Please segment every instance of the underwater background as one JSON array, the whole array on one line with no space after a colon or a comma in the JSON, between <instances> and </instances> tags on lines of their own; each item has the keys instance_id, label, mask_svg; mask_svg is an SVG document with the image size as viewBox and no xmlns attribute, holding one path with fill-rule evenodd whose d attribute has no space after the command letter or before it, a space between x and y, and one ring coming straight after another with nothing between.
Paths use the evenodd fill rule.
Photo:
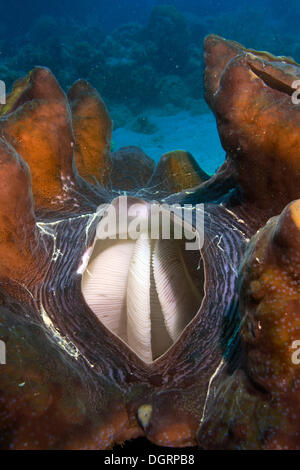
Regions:
<instances>
[{"instance_id":1,"label":"underwater background","mask_svg":"<svg viewBox=\"0 0 300 470\"><path fill-rule=\"evenodd\" d=\"M47 2L40 0L29 0L5 2L0 0L0 79L4 81L9 91L15 79L27 74L35 65L48 66L57 78L65 92L77 78L86 79L99 91L109 110L114 123L113 150L125 145L138 145L156 162L165 152L177 149L184 149L192 153L206 172L213 174L223 161L224 153L219 141L214 118L204 101L203 92L203 40L207 34L214 33L242 43L246 47L268 51L278 55L288 55L300 62L300 3L293 0L287 1L278 0L252 1L175 0L169 1L145 0L54 0Z\"/></svg>"}]
</instances>

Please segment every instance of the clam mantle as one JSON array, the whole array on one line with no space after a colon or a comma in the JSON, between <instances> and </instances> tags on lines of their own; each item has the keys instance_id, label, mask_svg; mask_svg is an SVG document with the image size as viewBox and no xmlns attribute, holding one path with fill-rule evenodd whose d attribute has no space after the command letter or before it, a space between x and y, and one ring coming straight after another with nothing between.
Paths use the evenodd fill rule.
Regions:
<instances>
[{"instance_id":1,"label":"clam mantle","mask_svg":"<svg viewBox=\"0 0 300 470\"><path fill-rule=\"evenodd\" d=\"M142 435L159 446L197 446L206 449L299 449L299 410L300 382L299 367L292 360L294 342L300 339L300 142L299 138L300 108L291 99L294 81L300 78L300 67L292 59L246 49L238 44L211 34L204 44L206 99L216 117L220 138L227 155L224 163L213 177L209 177L190 154L180 150L164 155L156 167L151 159L136 147L126 147L115 153L110 151L112 123L105 105L96 90L83 80L76 82L66 95L48 69L37 67L16 83L5 104L0 107L0 262L1 307L0 339L6 343L7 365L0 365L0 447L4 449L106 449ZM138 201L148 215L147 209L153 200L161 204L204 204L204 245L190 255L177 240L159 240L154 243L148 237L128 242L108 242L96 237L102 214L96 209L103 204L118 204L125 191L130 202Z\"/></svg>"}]
</instances>

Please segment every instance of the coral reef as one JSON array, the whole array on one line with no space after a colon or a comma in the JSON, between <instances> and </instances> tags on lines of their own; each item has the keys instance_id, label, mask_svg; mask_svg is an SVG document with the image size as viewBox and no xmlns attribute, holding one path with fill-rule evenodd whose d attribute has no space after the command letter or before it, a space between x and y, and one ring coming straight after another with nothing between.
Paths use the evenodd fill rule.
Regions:
<instances>
[{"instance_id":1,"label":"coral reef","mask_svg":"<svg viewBox=\"0 0 300 470\"><path fill-rule=\"evenodd\" d=\"M153 65L157 70L170 75L174 72L182 72L188 60L189 44L189 34L187 22L184 16L174 7L170 5L159 5L154 7L151 13L148 25L145 32L145 37L153 42L150 59Z\"/></svg>"},{"instance_id":2,"label":"coral reef","mask_svg":"<svg viewBox=\"0 0 300 470\"><path fill-rule=\"evenodd\" d=\"M300 60L300 49L297 34L286 30L284 14L275 22L263 9L239 8L235 12L215 11L197 16L190 14L184 15L173 6L160 4L153 9L146 24L129 23L121 25L112 31L103 32L99 23L87 24L80 24L64 18L40 17L26 34L12 37L0 29L0 78L6 82L8 89L19 76L26 74L28 69L40 65L49 67L58 79L64 89L68 89L74 81L80 78L87 80L98 90L109 108L116 125L123 124L131 113L135 116L149 107L160 107L171 103L178 109L188 109L190 99L199 101L203 96L202 79L204 65L201 49L205 36L213 32L246 44L253 47L271 51L276 54L291 54L296 60Z\"/></svg>"},{"instance_id":3,"label":"coral reef","mask_svg":"<svg viewBox=\"0 0 300 470\"><path fill-rule=\"evenodd\" d=\"M205 87L206 99L216 117L221 140L227 154L225 162L212 178L208 176L189 153L179 150L164 154L156 167L150 157L136 147L126 147L110 154L111 119L99 94L84 80L77 81L66 96L49 69L37 67L15 84L6 104L0 107L0 255L1 340L7 345L7 364L0 367L0 447L16 449L105 449L141 435L158 445L179 447L196 445L205 449L299 449L299 363L294 360L295 342L299 341L299 269L300 211L298 105L292 104L293 82L300 75L300 68L292 59L254 51L212 34L205 41ZM169 215L169 204L180 208L189 203L188 235L202 236L203 245L195 251L186 250L175 234L182 221L173 213L170 240L160 236L152 240L143 223L149 219L153 200ZM108 206L120 209L126 194L128 223L125 227L118 221L118 237L108 240L101 238L99 230ZM132 240L122 237L130 232L132 209L137 206L141 218L139 235ZM204 235L197 227L197 218L200 212L204 219Z\"/></svg>"}]
</instances>

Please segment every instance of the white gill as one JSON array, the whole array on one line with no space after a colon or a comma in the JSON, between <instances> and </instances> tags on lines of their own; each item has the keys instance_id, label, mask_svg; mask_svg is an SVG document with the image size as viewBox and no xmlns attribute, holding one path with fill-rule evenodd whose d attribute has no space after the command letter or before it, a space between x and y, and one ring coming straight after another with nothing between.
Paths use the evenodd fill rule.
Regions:
<instances>
[{"instance_id":1,"label":"white gill","mask_svg":"<svg viewBox=\"0 0 300 470\"><path fill-rule=\"evenodd\" d=\"M145 363L150 363L162 355L177 341L183 330L196 314L200 307L203 295L193 281L193 271L184 254L184 244L182 240L151 240L144 232L135 240L122 240L118 239L110 240L97 239L82 278L82 292L87 304L101 322L114 334L123 340ZM193 256L199 257L199 252L195 252Z\"/></svg>"}]
</instances>

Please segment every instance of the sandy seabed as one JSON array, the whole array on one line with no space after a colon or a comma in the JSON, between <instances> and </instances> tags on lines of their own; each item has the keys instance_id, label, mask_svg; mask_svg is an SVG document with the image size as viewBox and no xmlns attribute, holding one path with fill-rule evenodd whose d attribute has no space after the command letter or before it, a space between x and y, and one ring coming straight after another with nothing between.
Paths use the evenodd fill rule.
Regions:
<instances>
[{"instance_id":1,"label":"sandy seabed","mask_svg":"<svg viewBox=\"0 0 300 470\"><path fill-rule=\"evenodd\" d=\"M140 147L144 152L157 162L164 153L174 150L185 150L191 153L196 159L203 170L210 174L214 174L216 170L223 162L225 157L225 153L222 147L218 136L216 124L214 116L208 113L196 115L192 115L189 111L181 111L173 115L163 116L152 111L146 115L157 130L150 134L136 132L129 128L128 126L116 129L113 133L113 137L114 151L124 146L133 145Z\"/></svg>"}]
</instances>

